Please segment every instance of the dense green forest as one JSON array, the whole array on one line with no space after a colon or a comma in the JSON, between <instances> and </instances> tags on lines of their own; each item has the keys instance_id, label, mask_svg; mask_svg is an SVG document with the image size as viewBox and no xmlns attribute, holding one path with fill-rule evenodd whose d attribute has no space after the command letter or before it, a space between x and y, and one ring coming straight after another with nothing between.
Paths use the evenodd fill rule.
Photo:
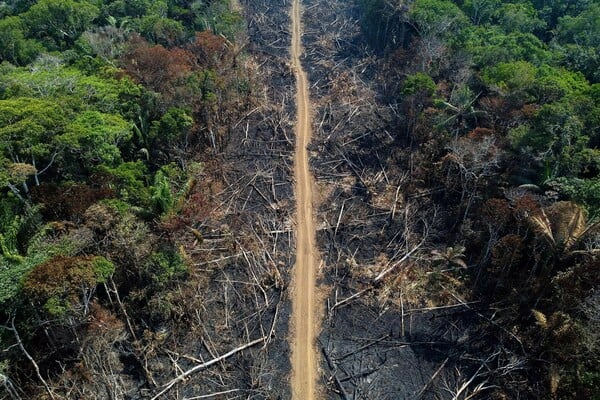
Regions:
<instances>
[{"instance_id":1,"label":"dense green forest","mask_svg":"<svg viewBox=\"0 0 600 400\"><path fill-rule=\"evenodd\" d=\"M495 349L512 354L515 364L492 374L486 398L556 398L567 399L600 398L599 288L600 148L600 6L597 1L538 0L424 0L404 1L360 0L361 28L382 63L377 79L387 101L398 106L401 114L395 126L395 143L402 151L396 161L410 172L409 193L432 193L431 210L437 209L442 218L438 241L447 249L432 251L431 260L438 268L430 287L442 304L444 296L455 303L450 293L461 293L465 299L486 303L493 316L481 333Z\"/></svg>"},{"instance_id":2,"label":"dense green forest","mask_svg":"<svg viewBox=\"0 0 600 400\"><path fill-rule=\"evenodd\" d=\"M248 72L236 60L244 43L245 25L239 12L226 0L197 1L26 0L0 2L0 326L0 398L91 398L84 384L75 395L67 384L93 378L86 365L111 361L107 352L117 341L132 358L131 364L149 350L137 341L145 330L155 332L169 320L185 295L181 285L189 279L189 257L180 243L204 238L193 224L205 216L207 207L196 178L204 167L197 156L218 153L228 141L231 122L245 112L251 101L251 85ZM120 337L125 330L134 341L130 348ZM107 391L118 391L118 385L107 383ZM94 395L104 398L110 394L99 392ZM125 309L135 310L131 317Z\"/></svg>"}]
</instances>

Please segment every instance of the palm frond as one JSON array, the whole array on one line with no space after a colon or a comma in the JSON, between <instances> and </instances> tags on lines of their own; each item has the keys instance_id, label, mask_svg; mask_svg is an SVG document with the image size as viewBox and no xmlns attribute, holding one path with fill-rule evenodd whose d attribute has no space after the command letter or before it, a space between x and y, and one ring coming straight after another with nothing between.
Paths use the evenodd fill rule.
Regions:
<instances>
[{"instance_id":1,"label":"palm frond","mask_svg":"<svg viewBox=\"0 0 600 400\"><path fill-rule=\"evenodd\" d=\"M546 315L538 310L532 309L532 313L536 321L536 324L544 330L548 328L548 321Z\"/></svg>"},{"instance_id":2,"label":"palm frond","mask_svg":"<svg viewBox=\"0 0 600 400\"><path fill-rule=\"evenodd\" d=\"M537 236L542 238L547 241L550 245L555 246L556 244L552 229L552 226L544 210L541 210L541 212L537 214L530 216L529 220Z\"/></svg>"},{"instance_id":3,"label":"palm frond","mask_svg":"<svg viewBox=\"0 0 600 400\"><path fill-rule=\"evenodd\" d=\"M562 337L570 331L573 327L572 319L569 315L561 311L557 311L552 314L548 319L548 326L551 330L553 335L558 338Z\"/></svg>"},{"instance_id":4,"label":"palm frond","mask_svg":"<svg viewBox=\"0 0 600 400\"><path fill-rule=\"evenodd\" d=\"M584 231L579 235L578 242L581 238L582 239L588 235L589 234L600 233L600 221L598 221L586 227Z\"/></svg>"},{"instance_id":5,"label":"palm frond","mask_svg":"<svg viewBox=\"0 0 600 400\"><path fill-rule=\"evenodd\" d=\"M467 268L468 267L466 263L463 259L465 256L464 254L466 250L465 246L458 245L451 247L447 247L444 251L436 250L431 250L431 261L443 261L448 264L454 264L463 268Z\"/></svg>"},{"instance_id":6,"label":"palm frond","mask_svg":"<svg viewBox=\"0 0 600 400\"><path fill-rule=\"evenodd\" d=\"M562 245L564 250L569 250L577 243L579 239L586 230L586 217L583 208L575 203L566 201L562 201L554 204L547 209L553 224L554 237L557 242Z\"/></svg>"},{"instance_id":7,"label":"palm frond","mask_svg":"<svg viewBox=\"0 0 600 400\"><path fill-rule=\"evenodd\" d=\"M555 368L557 367L552 367L550 371L549 372L549 376L550 392L554 397L558 391L561 378L560 372Z\"/></svg>"}]
</instances>

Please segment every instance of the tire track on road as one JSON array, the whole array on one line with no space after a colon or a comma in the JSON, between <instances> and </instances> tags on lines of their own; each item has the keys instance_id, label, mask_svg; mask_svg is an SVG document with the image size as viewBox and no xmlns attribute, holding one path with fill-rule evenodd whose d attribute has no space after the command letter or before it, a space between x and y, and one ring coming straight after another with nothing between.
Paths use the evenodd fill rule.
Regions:
<instances>
[{"instance_id":1,"label":"tire track on road","mask_svg":"<svg viewBox=\"0 0 600 400\"><path fill-rule=\"evenodd\" d=\"M292 374L291 387L293 399L304 400L316 399L316 384L318 376L318 355L315 344L318 329L316 285L317 253L315 242L316 234L313 215L313 179L310 172L307 147L310 142L312 125L307 75L302 66L300 59L303 50L301 42L302 32L300 0L293 0L292 11L292 31L291 60L296 78L296 101L297 105L296 144L294 163L296 206L296 262L293 279L292 312L292 336L291 340L292 358Z\"/></svg>"}]
</instances>

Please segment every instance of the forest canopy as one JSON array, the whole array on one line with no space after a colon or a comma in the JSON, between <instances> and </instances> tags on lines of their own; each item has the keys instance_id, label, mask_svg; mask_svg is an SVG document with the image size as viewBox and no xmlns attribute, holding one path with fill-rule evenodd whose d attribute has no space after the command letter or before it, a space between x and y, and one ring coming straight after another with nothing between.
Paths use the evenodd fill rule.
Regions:
<instances>
[{"instance_id":1,"label":"forest canopy","mask_svg":"<svg viewBox=\"0 0 600 400\"><path fill-rule=\"evenodd\" d=\"M138 299L171 298L170 290L188 275L187 255L171 239L177 229L186 230L199 216L186 209L189 196L195 196L195 177L202 168L197 155L218 152L228 141L226 126L248 106L250 85L247 74L236 62L236 42L245 40L243 17L225 0L198 1L22 0L0 2L0 326L0 382L0 390L12 395L10 383L20 381L24 387L33 365L22 362L26 355L15 347L18 342L30 351L34 359L51 359L69 364L78 352L76 342L86 335L92 313L109 315L118 314L111 296L122 294L121 311ZM168 317L171 304L162 301L162 314L151 305L140 305L134 319L160 324ZM40 362L41 375L49 379L58 374L57 364Z\"/></svg>"}]
</instances>

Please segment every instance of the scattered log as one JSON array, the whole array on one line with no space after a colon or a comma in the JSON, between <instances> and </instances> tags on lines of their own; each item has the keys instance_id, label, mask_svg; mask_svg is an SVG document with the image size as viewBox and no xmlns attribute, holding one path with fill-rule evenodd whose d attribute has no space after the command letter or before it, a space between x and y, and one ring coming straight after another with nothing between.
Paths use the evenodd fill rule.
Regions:
<instances>
[{"instance_id":1,"label":"scattered log","mask_svg":"<svg viewBox=\"0 0 600 400\"><path fill-rule=\"evenodd\" d=\"M228 390L214 393L197 396L184 398L183 400L195 400L206 399L214 397L216 397L228 394L242 391L244 389L230 389L232 390Z\"/></svg>"},{"instance_id":2,"label":"scattered log","mask_svg":"<svg viewBox=\"0 0 600 400\"><path fill-rule=\"evenodd\" d=\"M228 358L244 350L266 341L268 339L267 335L260 338L247 343L232 350L222 355L212 359L204 363L197 365L181 374L176 377L164 385L161 391L151 398L151 400L156 400L169 391L173 386L182 381L194 373L207 368Z\"/></svg>"},{"instance_id":3,"label":"scattered log","mask_svg":"<svg viewBox=\"0 0 600 400\"><path fill-rule=\"evenodd\" d=\"M321 349L330 369L333 378L339 391L340 397L344 400L349 400L350 397L344 388L341 382L337 376L337 365L333 362L326 349L322 345Z\"/></svg>"},{"instance_id":4,"label":"scattered log","mask_svg":"<svg viewBox=\"0 0 600 400\"><path fill-rule=\"evenodd\" d=\"M383 336L364 345L358 348L357 349L347 353L340 356L335 357L336 362L337 361L342 360L348 357L358 353L381 342L386 339L389 338L390 334Z\"/></svg>"},{"instance_id":5,"label":"scattered log","mask_svg":"<svg viewBox=\"0 0 600 400\"><path fill-rule=\"evenodd\" d=\"M378 283L382 281L387 275L405 261L409 259L425 242L425 237L421 242L414 247L399 260L393 263L391 266L380 273L372 280L366 288L344 299L337 302L332 306L330 310L331 312L335 309L367 293L376 288Z\"/></svg>"},{"instance_id":6,"label":"scattered log","mask_svg":"<svg viewBox=\"0 0 600 400\"><path fill-rule=\"evenodd\" d=\"M418 400L422 398L430 387L439 374L443 369L449 360L449 358L446 358L437 369L429 380L423 387L416 396L415 398Z\"/></svg>"}]
</instances>

